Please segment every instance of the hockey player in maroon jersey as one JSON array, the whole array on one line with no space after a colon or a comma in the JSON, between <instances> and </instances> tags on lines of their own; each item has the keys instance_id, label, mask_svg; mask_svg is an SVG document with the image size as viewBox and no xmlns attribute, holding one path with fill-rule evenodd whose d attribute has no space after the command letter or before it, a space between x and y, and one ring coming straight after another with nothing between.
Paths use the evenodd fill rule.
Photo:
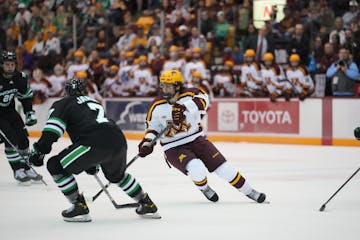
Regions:
<instances>
[{"instance_id":1,"label":"hockey player in maroon jersey","mask_svg":"<svg viewBox=\"0 0 360 240\"><path fill-rule=\"evenodd\" d=\"M209 185L207 179L207 171L214 172L229 183L238 190L256 202L261 203L265 201L266 195L253 189L241 174L231 165L214 145L204 137L204 133L201 123L201 116L206 113L209 103L209 97L207 93L197 88L186 89L183 85L184 81L181 72L177 70L169 70L162 73L160 77L160 83L161 95L155 98L149 109L146 120L146 130L145 135L139 146L139 156L144 157L152 153L154 147L150 143L160 132L170 124L172 124L171 128L161 137L161 144L166 156L168 162L184 174L189 176L198 188L205 196L209 200L214 202L218 201L218 195Z\"/></svg>"}]
</instances>

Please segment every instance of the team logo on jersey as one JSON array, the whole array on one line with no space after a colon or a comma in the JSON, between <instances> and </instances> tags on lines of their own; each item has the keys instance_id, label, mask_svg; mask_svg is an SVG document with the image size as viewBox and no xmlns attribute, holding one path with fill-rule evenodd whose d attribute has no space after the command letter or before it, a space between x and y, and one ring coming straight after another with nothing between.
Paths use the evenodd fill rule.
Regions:
<instances>
[{"instance_id":1,"label":"team logo on jersey","mask_svg":"<svg viewBox=\"0 0 360 240\"><path fill-rule=\"evenodd\" d=\"M0 84L0 90L4 89L3 88L2 84L1 86Z\"/></svg>"},{"instance_id":2,"label":"team logo on jersey","mask_svg":"<svg viewBox=\"0 0 360 240\"><path fill-rule=\"evenodd\" d=\"M181 164L184 159L185 157L186 159L187 155L182 153L178 158Z\"/></svg>"},{"instance_id":3,"label":"team logo on jersey","mask_svg":"<svg viewBox=\"0 0 360 240\"><path fill-rule=\"evenodd\" d=\"M13 80L10 80L9 84L14 84Z\"/></svg>"}]
</instances>

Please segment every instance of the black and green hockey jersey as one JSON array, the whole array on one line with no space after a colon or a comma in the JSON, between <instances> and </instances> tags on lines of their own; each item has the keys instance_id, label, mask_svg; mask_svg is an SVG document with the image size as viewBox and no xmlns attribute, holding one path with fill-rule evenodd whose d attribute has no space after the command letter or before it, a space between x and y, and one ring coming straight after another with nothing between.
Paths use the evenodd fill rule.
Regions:
<instances>
[{"instance_id":1,"label":"black and green hockey jersey","mask_svg":"<svg viewBox=\"0 0 360 240\"><path fill-rule=\"evenodd\" d=\"M48 119L42 131L42 135L38 142L37 146L39 151L45 154L50 153L52 143L62 136L66 131L70 137L73 143L77 143L88 146L97 147L104 149L111 149L124 146L126 143L125 137L119 127L113 122L107 118L103 106L98 102L90 97L84 96L74 97L76 96L69 96L55 102L50 109Z\"/></svg>"},{"instance_id":2,"label":"black and green hockey jersey","mask_svg":"<svg viewBox=\"0 0 360 240\"><path fill-rule=\"evenodd\" d=\"M33 92L28 83L27 75L24 73L16 70L11 78L6 78L0 73L0 115L8 113L10 111L15 111L15 96L21 102L24 110L24 113L28 112L32 110L32 104Z\"/></svg>"}]
</instances>

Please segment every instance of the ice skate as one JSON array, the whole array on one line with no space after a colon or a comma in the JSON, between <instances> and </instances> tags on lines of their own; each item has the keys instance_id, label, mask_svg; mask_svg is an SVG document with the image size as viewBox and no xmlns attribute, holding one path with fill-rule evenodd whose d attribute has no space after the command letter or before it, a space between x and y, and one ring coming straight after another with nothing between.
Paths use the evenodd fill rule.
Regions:
<instances>
[{"instance_id":1,"label":"ice skate","mask_svg":"<svg viewBox=\"0 0 360 240\"><path fill-rule=\"evenodd\" d=\"M207 199L213 202L217 202L219 198L217 194L213 189L208 186L203 190L200 191L205 195L205 196Z\"/></svg>"},{"instance_id":2,"label":"ice skate","mask_svg":"<svg viewBox=\"0 0 360 240\"><path fill-rule=\"evenodd\" d=\"M258 203L264 203L266 198L266 195L263 193L257 192L257 191L253 189L253 190L246 196L253 200L257 202Z\"/></svg>"},{"instance_id":3,"label":"ice skate","mask_svg":"<svg viewBox=\"0 0 360 240\"><path fill-rule=\"evenodd\" d=\"M76 203L73 204L69 209L62 211L62 214L64 221L71 222L90 222L91 220L91 218L89 214L89 210L84 198L83 195L79 195L77 199Z\"/></svg>"},{"instance_id":4,"label":"ice skate","mask_svg":"<svg viewBox=\"0 0 360 240\"><path fill-rule=\"evenodd\" d=\"M27 175L24 168L23 168L16 170L14 173L14 178L18 181L19 185L28 186L31 184L31 179Z\"/></svg>"},{"instance_id":5,"label":"ice skate","mask_svg":"<svg viewBox=\"0 0 360 240\"><path fill-rule=\"evenodd\" d=\"M43 179L42 175L38 174L32 169L31 168L27 170L25 170L25 172L26 174L33 183L41 183L42 178Z\"/></svg>"},{"instance_id":6,"label":"ice skate","mask_svg":"<svg viewBox=\"0 0 360 240\"><path fill-rule=\"evenodd\" d=\"M156 206L149 197L147 193L145 193L142 198L139 202L140 205L137 207L136 212L138 215L144 218L160 219L161 217L157 212L157 208Z\"/></svg>"}]
</instances>

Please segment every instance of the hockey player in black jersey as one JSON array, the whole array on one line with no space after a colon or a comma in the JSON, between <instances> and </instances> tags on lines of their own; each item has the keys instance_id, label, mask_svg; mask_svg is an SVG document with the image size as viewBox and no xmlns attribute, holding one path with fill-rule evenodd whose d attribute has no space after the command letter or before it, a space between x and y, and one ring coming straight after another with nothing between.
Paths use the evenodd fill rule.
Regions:
<instances>
[{"instance_id":1,"label":"hockey player in black jersey","mask_svg":"<svg viewBox=\"0 0 360 240\"><path fill-rule=\"evenodd\" d=\"M52 177L59 188L68 200L72 203L72 207L62 212L62 215L65 221L78 222L84 222L91 221L88 208L83 196L79 192L77 183L73 175L85 171L89 174L97 174L99 164L105 176L111 183L116 183L122 190L139 203L136 213L143 216L148 216L156 218L157 212L157 208L133 176L126 172L127 142L121 130L112 122L108 120L101 104L92 98L87 97L86 84L81 80L76 78L68 81L65 85L66 97L55 102L49 111L49 117L43 129L41 138L33 146L30 162L36 166L43 165L44 155L50 153L52 145L59 138L67 131L71 139L72 144L57 155L51 157L47 162L47 168Z\"/></svg>"},{"instance_id":2,"label":"hockey player in black jersey","mask_svg":"<svg viewBox=\"0 0 360 240\"><path fill-rule=\"evenodd\" d=\"M27 126L31 126L37 123L35 112L32 107L32 100L33 94L28 82L26 74L17 70L16 69L16 56L14 52L4 51L1 53L0 64L0 128L12 144L5 141L5 154L14 172L14 177L22 184L28 185L31 181L40 181L43 177L37 174L26 165L24 158L28 152L29 143L27 131L19 113L15 110L15 96L21 102L24 112L26 118L25 123ZM15 145L20 152L11 147L11 144Z\"/></svg>"}]
</instances>

